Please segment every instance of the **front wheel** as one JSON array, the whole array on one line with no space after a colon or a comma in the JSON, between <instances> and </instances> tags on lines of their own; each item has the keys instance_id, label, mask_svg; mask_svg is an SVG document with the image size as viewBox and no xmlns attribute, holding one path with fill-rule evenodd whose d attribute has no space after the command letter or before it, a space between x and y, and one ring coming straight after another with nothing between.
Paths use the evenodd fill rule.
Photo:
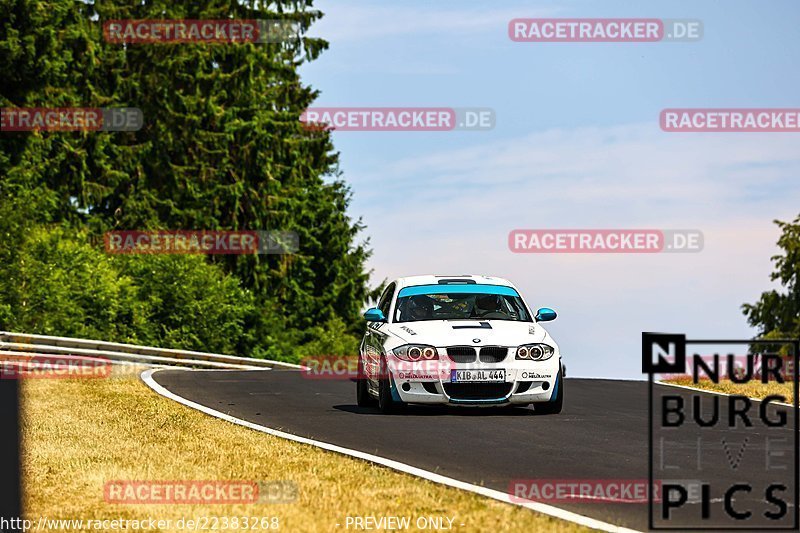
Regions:
<instances>
[{"instance_id":1,"label":"front wheel","mask_svg":"<svg viewBox=\"0 0 800 533\"><path fill-rule=\"evenodd\" d=\"M381 362L381 370L379 376L379 389L378 406L381 412L385 414L389 414L397 412L402 407L403 403L394 399L392 395L391 384L391 377L384 359Z\"/></svg>"},{"instance_id":2,"label":"front wheel","mask_svg":"<svg viewBox=\"0 0 800 533\"><path fill-rule=\"evenodd\" d=\"M555 398L547 402L540 402L534 403L534 412L538 414L557 414L562 413L564 397L564 385L563 374L560 369L556 382Z\"/></svg>"},{"instance_id":3,"label":"front wheel","mask_svg":"<svg viewBox=\"0 0 800 533\"><path fill-rule=\"evenodd\" d=\"M375 399L369 394L368 387L368 383L365 375L361 358L359 356L358 367L358 374L356 379L357 395L357 405L360 407L371 407L375 405Z\"/></svg>"}]
</instances>

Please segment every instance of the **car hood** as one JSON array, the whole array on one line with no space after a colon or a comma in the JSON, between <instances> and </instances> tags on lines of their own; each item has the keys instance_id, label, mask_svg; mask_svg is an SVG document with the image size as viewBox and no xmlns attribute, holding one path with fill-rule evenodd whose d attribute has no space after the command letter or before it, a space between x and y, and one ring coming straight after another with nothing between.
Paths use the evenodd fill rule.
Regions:
<instances>
[{"instance_id":1,"label":"car hood","mask_svg":"<svg viewBox=\"0 0 800 533\"><path fill-rule=\"evenodd\" d=\"M481 346L490 345L511 346L544 341L547 336L546 330L533 322L526 322L499 320L435 320L390 324L389 331L409 343L429 344L438 347L457 345ZM480 339L479 343L474 341Z\"/></svg>"}]
</instances>

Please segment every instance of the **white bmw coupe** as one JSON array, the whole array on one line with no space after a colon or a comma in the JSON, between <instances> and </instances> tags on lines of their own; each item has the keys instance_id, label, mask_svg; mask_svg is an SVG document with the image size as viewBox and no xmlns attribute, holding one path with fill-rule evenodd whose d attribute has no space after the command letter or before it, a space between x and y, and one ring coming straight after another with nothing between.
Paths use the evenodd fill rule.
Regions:
<instances>
[{"instance_id":1,"label":"white bmw coupe","mask_svg":"<svg viewBox=\"0 0 800 533\"><path fill-rule=\"evenodd\" d=\"M389 413L409 403L482 406L491 405L533 405L536 413L554 414L561 412L564 399L563 368L558 346L539 323L556 319L556 312L549 308L540 308L534 316L513 284L504 279L481 276L427 276L401 277L387 286L376 307L366 311L367 329L360 346L357 383L357 403L363 407L377 404L382 412Z\"/></svg>"}]
</instances>

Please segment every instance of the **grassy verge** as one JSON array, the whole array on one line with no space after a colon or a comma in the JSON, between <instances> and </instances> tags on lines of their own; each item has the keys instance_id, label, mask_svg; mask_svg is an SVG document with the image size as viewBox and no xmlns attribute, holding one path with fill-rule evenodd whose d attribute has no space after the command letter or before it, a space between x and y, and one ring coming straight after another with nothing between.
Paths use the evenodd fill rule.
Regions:
<instances>
[{"instance_id":1,"label":"grassy verge","mask_svg":"<svg viewBox=\"0 0 800 533\"><path fill-rule=\"evenodd\" d=\"M719 384L707 379L701 380L694 384L691 377L664 380L667 383L672 383L705 390L720 392L726 394L734 394L743 395L752 398L762 399L771 395L781 395L786 399L786 403L792 403L793 393L793 383L777 383L773 381L765 384L754 381L743 384L737 384L727 380L720 380Z\"/></svg>"},{"instance_id":2,"label":"grassy verge","mask_svg":"<svg viewBox=\"0 0 800 533\"><path fill-rule=\"evenodd\" d=\"M453 531L585 531L583 527L420 479L326 451L253 431L206 415L160 397L135 378L85 380L27 380L23 382L24 494L27 518L93 519L172 520L205 516L230 517L279 517L282 531L346 531L346 516L453 517ZM104 485L111 480L291 480L299 489L295 503L271 504L161 505L105 503ZM173 526L160 531L178 531Z\"/></svg>"}]
</instances>

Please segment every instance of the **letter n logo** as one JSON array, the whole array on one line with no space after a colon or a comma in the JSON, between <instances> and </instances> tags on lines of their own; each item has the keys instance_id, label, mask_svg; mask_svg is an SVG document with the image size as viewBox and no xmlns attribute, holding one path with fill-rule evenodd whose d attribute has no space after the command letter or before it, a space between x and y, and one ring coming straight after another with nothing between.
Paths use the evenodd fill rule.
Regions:
<instances>
[{"instance_id":1,"label":"letter n logo","mask_svg":"<svg viewBox=\"0 0 800 533\"><path fill-rule=\"evenodd\" d=\"M648 374L663 373L684 373L686 369L686 342L685 335L679 334L667 334L642 332L642 356L643 372Z\"/></svg>"}]
</instances>

